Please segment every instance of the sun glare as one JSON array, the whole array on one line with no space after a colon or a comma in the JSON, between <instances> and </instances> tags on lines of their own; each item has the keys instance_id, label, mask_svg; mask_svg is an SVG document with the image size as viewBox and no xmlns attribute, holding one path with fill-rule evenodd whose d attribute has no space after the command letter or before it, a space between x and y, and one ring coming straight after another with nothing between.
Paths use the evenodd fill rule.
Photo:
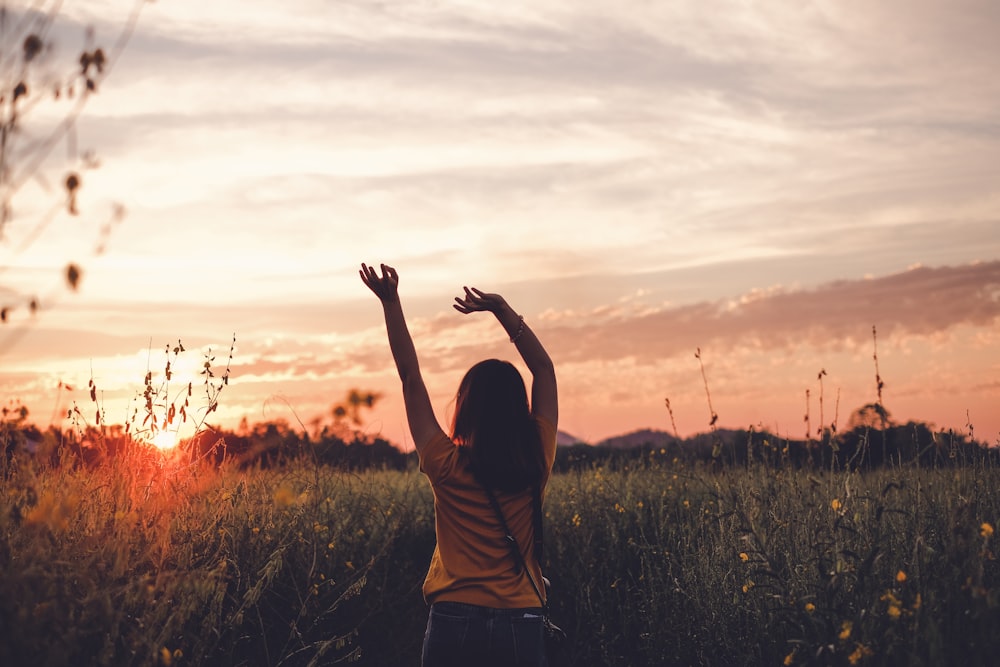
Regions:
<instances>
[{"instance_id":1,"label":"sun glare","mask_svg":"<svg viewBox=\"0 0 1000 667\"><path fill-rule=\"evenodd\" d=\"M160 450L167 450L171 449L177 445L177 433L173 431L165 430L157 433L152 439L152 444Z\"/></svg>"}]
</instances>

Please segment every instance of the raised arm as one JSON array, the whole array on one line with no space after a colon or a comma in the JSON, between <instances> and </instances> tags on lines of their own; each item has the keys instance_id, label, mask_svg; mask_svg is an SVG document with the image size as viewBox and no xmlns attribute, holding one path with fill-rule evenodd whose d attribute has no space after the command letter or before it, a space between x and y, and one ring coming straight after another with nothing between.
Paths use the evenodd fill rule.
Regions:
<instances>
[{"instance_id":1,"label":"raised arm","mask_svg":"<svg viewBox=\"0 0 1000 667\"><path fill-rule=\"evenodd\" d=\"M464 297L456 297L453 307L463 314L485 311L493 313L513 342L532 375L531 402L532 415L543 417L554 425L558 425L558 396L556 378L553 362L537 337L523 318L516 313L499 294L489 294L475 288L464 287Z\"/></svg>"},{"instance_id":2,"label":"raised arm","mask_svg":"<svg viewBox=\"0 0 1000 667\"><path fill-rule=\"evenodd\" d=\"M421 375L414 344L405 321L398 294L398 274L394 268L381 263L381 277L373 267L362 264L360 274L362 280L379 299L382 304L390 349L402 384L404 401L410 433L418 452L431 440L442 432L434 414L427 390Z\"/></svg>"}]
</instances>

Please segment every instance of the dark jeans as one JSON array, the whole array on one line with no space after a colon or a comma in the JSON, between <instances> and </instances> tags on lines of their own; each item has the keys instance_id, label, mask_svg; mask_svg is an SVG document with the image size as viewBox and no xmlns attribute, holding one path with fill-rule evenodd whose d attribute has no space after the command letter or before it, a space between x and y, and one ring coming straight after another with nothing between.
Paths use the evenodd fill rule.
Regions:
<instances>
[{"instance_id":1,"label":"dark jeans","mask_svg":"<svg viewBox=\"0 0 1000 667\"><path fill-rule=\"evenodd\" d=\"M546 667L543 635L542 612L541 608L497 609L453 602L438 602L431 606L423 644L422 667Z\"/></svg>"}]
</instances>

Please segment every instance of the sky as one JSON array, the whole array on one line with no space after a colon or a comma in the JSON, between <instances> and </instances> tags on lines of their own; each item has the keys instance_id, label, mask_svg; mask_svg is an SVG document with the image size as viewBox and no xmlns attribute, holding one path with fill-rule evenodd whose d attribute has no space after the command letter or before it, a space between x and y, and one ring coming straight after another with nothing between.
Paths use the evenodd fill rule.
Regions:
<instances>
[{"instance_id":1,"label":"sky","mask_svg":"<svg viewBox=\"0 0 1000 667\"><path fill-rule=\"evenodd\" d=\"M708 430L713 410L721 427L765 429L795 439L828 423L844 429L853 410L878 399L876 373L883 379L882 400L896 421L917 420L1000 443L1000 58L1000 5L989 0L704 1L477 1L165 0L143 4L134 32L120 54L112 48L134 5L126 0L64 2L40 72L72 70L88 27L113 56L113 68L43 167L16 192L0 246L0 299L11 308L0 332L0 397L28 405L35 422L60 425L74 403L93 420L88 382L93 381L109 422L127 420L148 371L161 381L170 348L180 339L187 350L172 362L171 398L191 380L193 413L204 412L203 355L224 369L235 336L229 378L208 424L330 421L330 410L352 387L382 394L376 407L362 415L361 431L412 447L378 303L357 277L358 264L387 262L399 270L401 298L439 420L449 425L455 390L466 368L483 357L517 358L500 327L485 314L462 316L449 306L465 284L502 294L536 331L557 365L561 430L589 443L647 427L688 435ZM40 100L21 118L25 148L65 117L70 100ZM81 175L76 217L65 212L59 184L69 170ZM69 261L84 269L78 291L65 290L60 274ZM2 73L10 81L10 49L3 45ZM12 2L10 16L23 16L25 2ZM33 317L24 305L33 296L40 304Z\"/></svg>"}]
</instances>

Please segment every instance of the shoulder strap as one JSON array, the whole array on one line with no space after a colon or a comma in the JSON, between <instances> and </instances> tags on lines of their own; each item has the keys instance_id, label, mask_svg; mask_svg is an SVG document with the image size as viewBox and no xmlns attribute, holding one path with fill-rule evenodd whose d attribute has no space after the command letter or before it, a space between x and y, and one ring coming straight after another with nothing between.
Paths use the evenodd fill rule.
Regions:
<instances>
[{"instance_id":1,"label":"shoulder strap","mask_svg":"<svg viewBox=\"0 0 1000 667\"><path fill-rule=\"evenodd\" d=\"M515 562L515 573L519 575L523 568L540 602L543 609L547 609L547 604L529 569L526 564L515 537L509 528L498 501L489 486L482 485L504 533L504 538L509 547ZM533 506L535 504L533 522L535 528L534 541L536 549L540 549L541 535L540 525L541 521L540 502L540 490L536 487L534 491ZM540 555L540 550L536 553Z\"/></svg>"},{"instance_id":2,"label":"shoulder strap","mask_svg":"<svg viewBox=\"0 0 1000 667\"><path fill-rule=\"evenodd\" d=\"M543 539L541 487L536 485L532 490L533 516L533 543L537 560L540 566L544 566L543 553Z\"/></svg>"}]
</instances>

